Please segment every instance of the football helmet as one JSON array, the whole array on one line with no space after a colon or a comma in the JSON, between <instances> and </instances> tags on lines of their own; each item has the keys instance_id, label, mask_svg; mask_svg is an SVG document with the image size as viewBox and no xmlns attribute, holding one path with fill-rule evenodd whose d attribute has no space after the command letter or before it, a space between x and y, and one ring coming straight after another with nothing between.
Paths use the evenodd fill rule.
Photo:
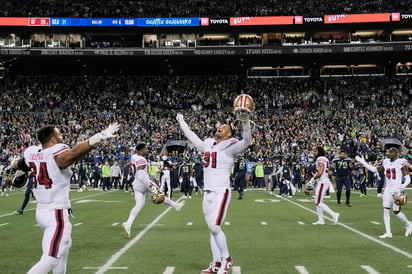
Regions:
<instances>
[{"instance_id":1,"label":"football helmet","mask_svg":"<svg viewBox=\"0 0 412 274\"><path fill-rule=\"evenodd\" d=\"M308 181L305 185L304 189L304 193L309 196L313 195L315 188L314 184L314 180L312 179Z\"/></svg>"},{"instance_id":2,"label":"football helmet","mask_svg":"<svg viewBox=\"0 0 412 274\"><path fill-rule=\"evenodd\" d=\"M405 191L396 191L393 195L393 199L395 203L396 204L401 206L406 204L407 202L407 196Z\"/></svg>"},{"instance_id":3,"label":"football helmet","mask_svg":"<svg viewBox=\"0 0 412 274\"><path fill-rule=\"evenodd\" d=\"M250 95L246 94L242 94L238 96L237 96L235 100L234 101L234 106L233 104L234 109L234 113L236 117L237 120L243 121L247 121L251 120L255 106L253 98Z\"/></svg>"},{"instance_id":4,"label":"football helmet","mask_svg":"<svg viewBox=\"0 0 412 274\"><path fill-rule=\"evenodd\" d=\"M27 184L28 180L28 175L26 172L12 168L6 168L4 171L3 178L5 183L7 187L11 187L18 188L16 189L22 188Z\"/></svg>"},{"instance_id":5,"label":"football helmet","mask_svg":"<svg viewBox=\"0 0 412 274\"><path fill-rule=\"evenodd\" d=\"M163 203L165 199L165 195L164 194L160 192L155 192L157 193L152 193L152 202L155 204L159 204Z\"/></svg>"}]
</instances>

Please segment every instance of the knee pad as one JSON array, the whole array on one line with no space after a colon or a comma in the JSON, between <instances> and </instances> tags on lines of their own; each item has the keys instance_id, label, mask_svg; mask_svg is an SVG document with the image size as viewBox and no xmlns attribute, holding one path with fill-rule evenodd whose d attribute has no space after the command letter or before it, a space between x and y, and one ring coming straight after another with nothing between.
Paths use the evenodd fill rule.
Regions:
<instances>
[{"instance_id":1,"label":"knee pad","mask_svg":"<svg viewBox=\"0 0 412 274\"><path fill-rule=\"evenodd\" d=\"M208 224L208 228L210 232L214 235L218 235L216 234L220 233L221 229L221 227L217 225L213 224L209 225Z\"/></svg>"}]
</instances>

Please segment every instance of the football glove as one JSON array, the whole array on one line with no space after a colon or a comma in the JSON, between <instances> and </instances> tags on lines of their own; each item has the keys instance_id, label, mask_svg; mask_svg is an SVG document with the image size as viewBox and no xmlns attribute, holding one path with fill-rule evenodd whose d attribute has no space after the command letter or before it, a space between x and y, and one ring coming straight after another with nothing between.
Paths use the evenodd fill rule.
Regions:
<instances>
[{"instance_id":1,"label":"football glove","mask_svg":"<svg viewBox=\"0 0 412 274\"><path fill-rule=\"evenodd\" d=\"M107 128L99 133L96 134L91 137L90 137L88 141L91 146L94 146L98 144L102 141L116 136L113 134L116 133L118 130L120 126L116 121L114 124L110 124Z\"/></svg>"},{"instance_id":2,"label":"football glove","mask_svg":"<svg viewBox=\"0 0 412 274\"><path fill-rule=\"evenodd\" d=\"M180 123L179 124L183 122L184 122L184 118L182 114L178 113L176 116L176 120Z\"/></svg>"},{"instance_id":3,"label":"football glove","mask_svg":"<svg viewBox=\"0 0 412 274\"><path fill-rule=\"evenodd\" d=\"M366 159L365 161L364 157L361 157L357 155L356 157L355 155L355 160L362 164L363 165L367 164L366 163Z\"/></svg>"}]
</instances>

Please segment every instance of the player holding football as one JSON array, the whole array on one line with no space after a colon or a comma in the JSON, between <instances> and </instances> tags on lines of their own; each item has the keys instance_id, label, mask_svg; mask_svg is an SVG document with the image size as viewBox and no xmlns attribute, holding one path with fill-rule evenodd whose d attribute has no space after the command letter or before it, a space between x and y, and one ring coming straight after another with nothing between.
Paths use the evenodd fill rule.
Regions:
<instances>
[{"instance_id":1,"label":"player holding football","mask_svg":"<svg viewBox=\"0 0 412 274\"><path fill-rule=\"evenodd\" d=\"M326 192L329 188L331 184L328 173L329 169L329 160L325 157L326 153L323 147L316 147L314 150L314 155L316 159L315 166L316 164L316 173L313 177L313 180L318 182L317 183L315 194L315 200L318 217L318 221L313 223L313 225L323 225L325 224L324 220L323 211L325 211L332 216L333 220L333 224L337 224L340 214L330 209L328 205L323 202Z\"/></svg>"},{"instance_id":2,"label":"player holding football","mask_svg":"<svg viewBox=\"0 0 412 274\"><path fill-rule=\"evenodd\" d=\"M181 129L190 142L196 147L198 151L204 153L204 191L202 209L210 234L210 242L213 260L209 267L201 271L201 273L210 273L227 274L233 262L230 256L226 238L221 226L225 219L231 196L230 178L231 168L237 155L243 153L248 147L252 140L250 123L249 119L242 120L243 134L243 140L234 139L234 129L228 124L221 125L217 130L215 134L215 138L209 138L203 141L191 130L185 121L182 114L177 114L176 118L179 123ZM240 95L239 97L243 96L243 103L253 104L252 98L247 95ZM249 105L250 109L254 108Z\"/></svg>"},{"instance_id":3,"label":"player holding football","mask_svg":"<svg viewBox=\"0 0 412 274\"><path fill-rule=\"evenodd\" d=\"M101 132L96 134L85 141L78 144L71 149L68 145L63 144L63 139L59 129L51 125L44 126L37 131L37 138L41 144L40 146L32 146L26 149L24 153L24 157L11 163L11 167L25 171L31 171L31 176L33 176L33 192L37 201L36 218L37 222L43 231L42 246L42 255L39 261L29 270L28 274L46 274L52 271L55 273L66 273L66 269L69 251L72 243L71 234L72 227L69 218L71 211L69 196L70 186L70 179L72 175L71 165L81 157L91 151L95 145L108 138L114 137L114 133L119 129L119 125L116 123L111 125Z\"/></svg>"},{"instance_id":4,"label":"player holding football","mask_svg":"<svg viewBox=\"0 0 412 274\"><path fill-rule=\"evenodd\" d=\"M376 167L368 164L363 157L356 156L355 159L373 173L380 172L384 172L385 176L385 187L383 195L383 204L384 212L383 216L386 232L378 237L383 238L392 238L390 222L390 208L392 208L396 217L404 223L406 228L405 233L406 238L412 234L412 225L402 211L401 213L401 206L394 202L394 196L396 193L404 191L411 181L408 169L408 160L399 158L399 151L395 146L388 149L388 158L383 159L382 165Z\"/></svg>"},{"instance_id":5,"label":"player holding football","mask_svg":"<svg viewBox=\"0 0 412 274\"><path fill-rule=\"evenodd\" d=\"M136 146L136 154L132 155L131 160L131 166L133 170L134 176L134 180L132 184L134 192L135 200L135 206L131 210L127 221L122 223L127 238L130 238L131 234L131 227L135 219L145 204L145 194L150 190L152 197L152 199L158 195L163 195L162 200L159 202L152 200L155 203L163 203L164 198L164 203L174 208L178 211L184 206L184 202L179 203L174 201L167 197L164 197L164 194L160 193L160 189L155 183L151 181L147 170L148 166L146 159L144 157L148 152L148 150L145 143L141 143Z\"/></svg>"}]
</instances>

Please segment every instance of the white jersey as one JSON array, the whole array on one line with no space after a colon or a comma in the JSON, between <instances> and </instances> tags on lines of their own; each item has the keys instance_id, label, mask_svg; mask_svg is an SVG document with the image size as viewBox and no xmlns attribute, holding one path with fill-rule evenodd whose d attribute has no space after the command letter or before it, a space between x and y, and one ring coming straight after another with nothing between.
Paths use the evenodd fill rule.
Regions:
<instances>
[{"instance_id":1,"label":"white jersey","mask_svg":"<svg viewBox=\"0 0 412 274\"><path fill-rule=\"evenodd\" d=\"M33 179L33 192L39 207L53 208L57 209L66 208L70 208L69 192L70 190L70 180L72 173L70 166L63 169L59 168L55 160L58 155L67 151L70 149L68 145L62 144L58 144L43 150L41 146L32 146L26 149L24 153L24 159L27 166L31 168Z\"/></svg>"},{"instance_id":2,"label":"white jersey","mask_svg":"<svg viewBox=\"0 0 412 274\"><path fill-rule=\"evenodd\" d=\"M236 156L244 152L250 144L252 139L250 127L243 127L243 139L239 140L235 138L231 138L223 141L218 144L215 144L215 139L209 138L203 141L192 131L188 127L186 123L180 125L183 132L188 139L199 151L204 153L204 165L203 169L204 173L204 190L216 191L226 189L230 187L230 179L231 169Z\"/></svg>"},{"instance_id":3,"label":"white jersey","mask_svg":"<svg viewBox=\"0 0 412 274\"><path fill-rule=\"evenodd\" d=\"M233 163L237 154L233 154L232 147L236 146L236 144L240 144L238 139L232 138L227 140L223 141L216 145L214 139L206 139L203 146L204 152L204 164L203 168L204 174L204 190L210 190L212 191L221 189L225 189L230 187L230 176Z\"/></svg>"},{"instance_id":4,"label":"white jersey","mask_svg":"<svg viewBox=\"0 0 412 274\"><path fill-rule=\"evenodd\" d=\"M133 171L134 175L134 179L133 184L139 182L137 174L138 168L138 167L143 166L145 166L144 170L147 174L147 170L148 166L147 161L144 157L137 154L133 154L131 158L131 164Z\"/></svg>"},{"instance_id":5,"label":"white jersey","mask_svg":"<svg viewBox=\"0 0 412 274\"><path fill-rule=\"evenodd\" d=\"M162 168L161 168L163 175L162 173L162 177L166 178L170 178L170 169L167 165L166 166L164 162L162 165Z\"/></svg>"},{"instance_id":6,"label":"white jersey","mask_svg":"<svg viewBox=\"0 0 412 274\"><path fill-rule=\"evenodd\" d=\"M329 161L326 157L322 156L321 156L316 159L316 168L318 171L319 167L320 162L321 163L324 165L324 169L323 173L319 179L318 177L319 182L325 182L329 181L329 173L328 175L329 168Z\"/></svg>"},{"instance_id":7,"label":"white jersey","mask_svg":"<svg viewBox=\"0 0 412 274\"><path fill-rule=\"evenodd\" d=\"M405 159L401 159L399 158L393 161L392 162L389 158L385 158L382 164L384 168L384 172L386 185L385 188L396 189L400 187L402 183L403 174L402 171L403 166L409 166L408 161Z\"/></svg>"}]
</instances>

